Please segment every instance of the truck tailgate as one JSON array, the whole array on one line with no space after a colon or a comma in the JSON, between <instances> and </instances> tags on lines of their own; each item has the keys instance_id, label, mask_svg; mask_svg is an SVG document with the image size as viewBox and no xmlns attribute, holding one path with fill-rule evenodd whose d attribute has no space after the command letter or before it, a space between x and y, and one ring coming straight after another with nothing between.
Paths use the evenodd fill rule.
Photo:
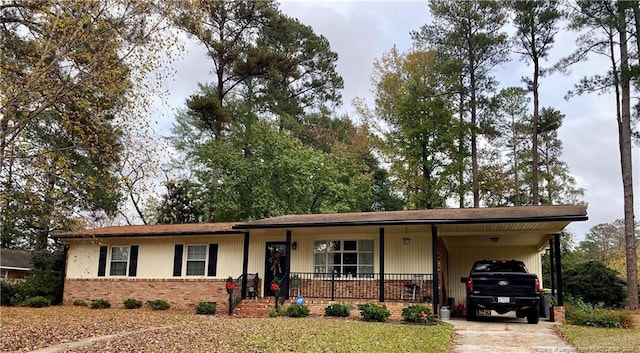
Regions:
<instances>
[{"instance_id":1,"label":"truck tailgate","mask_svg":"<svg viewBox=\"0 0 640 353\"><path fill-rule=\"evenodd\" d=\"M508 273L501 273L495 272L477 275L473 278L473 293L475 294L489 296L536 296L535 288L536 274Z\"/></svg>"}]
</instances>

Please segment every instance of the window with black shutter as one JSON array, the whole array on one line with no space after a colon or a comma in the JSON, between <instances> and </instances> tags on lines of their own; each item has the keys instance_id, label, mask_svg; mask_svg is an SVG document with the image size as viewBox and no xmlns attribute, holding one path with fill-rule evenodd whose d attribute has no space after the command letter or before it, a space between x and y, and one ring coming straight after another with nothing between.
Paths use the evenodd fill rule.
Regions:
<instances>
[{"instance_id":1,"label":"window with black shutter","mask_svg":"<svg viewBox=\"0 0 640 353\"><path fill-rule=\"evenodd\" d=\"M183 244L175 244L174 251L173 276L177 277L181 276L182 272L182 268L183 248Z\"/></svg>"}]
</instances>

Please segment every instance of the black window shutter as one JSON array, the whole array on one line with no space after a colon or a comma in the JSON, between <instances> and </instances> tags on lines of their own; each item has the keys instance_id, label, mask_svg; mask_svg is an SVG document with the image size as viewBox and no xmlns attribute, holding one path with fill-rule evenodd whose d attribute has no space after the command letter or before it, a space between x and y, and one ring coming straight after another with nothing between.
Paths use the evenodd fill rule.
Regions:
<instances>
[{"instance_id":1,"label":"black window shutter","mask_svg":"<svg viewBox=\"0 0 640 353\"><path fill-rule=\"evenodd\" d=\"M183 249L183 245L181 244L176 244L175 246L174 255L173 276L181 276L182 272L182 267Z\"/></svg>"},{"instance_id":2,"label":"black window shutter","mask_svg":"<svg viewBox=\"0 0 640 353\"><path fill-rule=\"evenodd\" d=\"M137 273L138 253L138 245L133 245L131 246L130 247L130 259L128 276L133 277L135 277Z\"/></svg>"},{"instance_id":3,"label":"black window shutter","mask_svg":"<svg viewBox=\"0 0 640 353\"><path fill-rule=\"evenodd\" d=\"M216 276L217 268L217 266L218 244L209 244L209 260L208 265L207 276Z\"/></svg>"},{"instance_id":4,"label":"black window shutter","mask_svg":"<svg viewBox=\"0 0 640 353\"><path fill-rule=\"evenodd\" d=\"M106 266L108 247L106 246L100 246L99 255L98 272L98 276L100 277L104 277L106 272Z\"/></svg>"}]
</instances>

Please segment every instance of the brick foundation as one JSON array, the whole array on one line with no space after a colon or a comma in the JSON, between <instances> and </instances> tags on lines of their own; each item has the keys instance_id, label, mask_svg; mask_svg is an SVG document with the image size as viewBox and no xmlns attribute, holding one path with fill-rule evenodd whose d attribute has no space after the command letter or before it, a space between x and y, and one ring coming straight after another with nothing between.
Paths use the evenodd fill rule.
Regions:
<instances>
[{"instance_id":1,"label":"brick foundation","mask_svg":"<svg viewBox=\"0 0 640 353\"><path fill-rule=\"evenodd\" d=\"M402 320L402 309L406 308L413 305L422 305L427 306L433 309L432 304L428 303L402 302L395 301L381 302L369 300L357 300L337 301L333 301L325 299L305 299L305 303L309 308L311 314L320 315L324 315L326 307L334 303L346 304L352 306L351 316L359 317L360 313L357 309L357 305L371 303L387 307L391 314L390 319L395 320Z\"/></svg>"},{"instance_id":2,"label":"brick foundation","mask_svg":"<svg viewBox=\"0 0 640 353\"><path fill-rule=\"evenodd\" d=\"M115 307L122 307L125 299L132 298L145 302L151 300L166 300L174 309L192 309L200 302L216 302L218 312L225 312L228 308L228 295L225 289L225 279L127 279L65 279L63 304L71 304L76 300L82 300L88 303L95 299L106 299Z\"/></svg>"},{"instance_id":3,"label":"brick foundation","mask_svg":"<svg viewBox=\"0 0 640 353\"><path fill-rule=\"evenodd\" d=\"M314 298L305 298L305 303L308 307L311 315L324 315L326 307L334 303L346 304L352 306L351 317L357 318L360 317L360 313L357 309L357 305L369 303L386 306L391 313L390 320L402 320L402 309L414 305L424 305L432 309L431 303L396 302L398 301L388 302L381 302L369 300L347 300L333 301L328 299ZM239 306L234 309L234 315L241 317L262 317L267 316L268 308L274 308L275 303L273 298L263 298L256 300L245 300L241 302ZM293 304L293 299L285 301L283 305L287 306Z\"/></svg>"}]
</instances>

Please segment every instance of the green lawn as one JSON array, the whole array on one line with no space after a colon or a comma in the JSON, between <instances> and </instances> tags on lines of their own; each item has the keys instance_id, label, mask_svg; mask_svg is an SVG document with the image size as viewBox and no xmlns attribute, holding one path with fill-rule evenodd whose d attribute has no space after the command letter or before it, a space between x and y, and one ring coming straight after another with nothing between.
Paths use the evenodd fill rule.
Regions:
<instances>
[{"instance_id":1,"label":"green lawn","mask_svg":"<svg viewBox=\"0 0 640 353\"><path fill-rule=\"evenodd\" d=\"M165 352L449 352L454 327L448 324L429 326L410 325L396 322L382 323L365 322L355 319L339 319L319 317L295 318L230 318L224 315L217 315L209 317L170 310L166 312L157 312L146 309L127 310L114 308L101 310L73 307L54 307L38 309L2 307L0 318L0 352L17 350L26 351L90 337L118 334L114 339L96 341L92 345L70 351L83 352L132 351Z\"/></svg>"},{"instance_id":2,"label":"green lawn","mask_svg":"<svg viewBox=\"0 0 640 353\"><path fill-rule=\"evenodd\" d=\"M577 348L579 352L614 352L623 353L640 352L640 327L637 326L631 329L617 329L595 328L583 326L567 325L558 326L559 331L569 340L569 342Z\"/></svg>"}]
</instances>

